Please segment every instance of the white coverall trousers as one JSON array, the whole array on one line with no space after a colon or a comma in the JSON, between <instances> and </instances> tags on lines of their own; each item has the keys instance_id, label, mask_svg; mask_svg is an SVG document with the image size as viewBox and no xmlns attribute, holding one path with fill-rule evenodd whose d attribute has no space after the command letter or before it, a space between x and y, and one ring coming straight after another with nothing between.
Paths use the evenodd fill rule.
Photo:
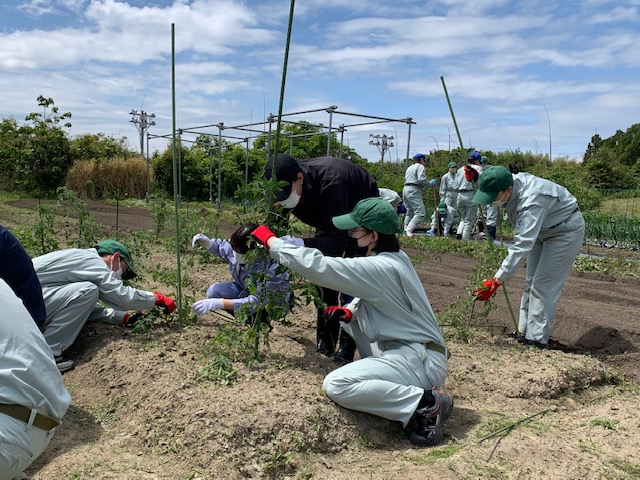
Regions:
<instances>
[{"instance_id":1,"label":"white coverall trousers","mask_svg":"<svg viewBox=\"0 0 640 480\"><path fill-rule=\"evenodd\" d=\"M76 282L60 286L44 287L42 291L47 315L45 322L44 337L55 356L60 356L63 350L72 345L97 304L99 297L99 288L91 282Z\"/></svg>"},{"instance_id":2,"label":"white coverall trousers","mask_svg":"<svg viewBox=\"0 0 640 480\"><path fill-rule=\"evenodd\" d=\"M356 341L359 351L364 358L350 363L331 372L324 379L323 388L327 396L337 404L345 408L368 413L401 423L406 427L414 413L425 391L435 386L441 387L447 376L447 360L443 354L426 348L423 344L398 341L380 341L373 344L368 343L357 324L353 322L347 325L340 323Z\"/></svg>"},{"instance_id":3,"label":"white coverall trousers","mask_svg":"<svg viewBox=\"0 0 640 480\"><path fill-rule=\"evenodd\" d=\"M49 443L54 433L55 429L47 431L34 426L31 423L27 424L10 416L0 413L0 480L10 480L15 477L19 477L24 470L43 452Z\"/></svg>"},{"instance_id":4,"label":"white coverall trousers","mask_svg":"<svg viewBox=\"0 0 640 480\"><path fill-rule=\"evenodd\" d=\"M478 217L478 206L472 202L474 194L473 190L458 191L457 200L457 206L460 213L460 222L458 226L457 233L461 236L462 240L470 240L472 232Z\"/></svg>"},{"instance_id":5,"label":"white coverall trousers","mask_svg":"<svg viewBox=\"0 0 640 480\"><path fill-rule=\"evenodd\" d=\"M424 203L422 197L422 190L419 186L405 185L403 188L403 201L407 210L404 219L404 228L406 233L411 234L420 223L424 221L426 214Z\"/></svg>"},{"instance_id":6,"label":"white coverall trousers","mask_svg":"<svg viewBox=\"0 0 640 480\"><path fill-rule=\"evenodd\" d=\"M526 285L521 300L519 320L519 331L525 334L526 339L547 345L553 326L554 313L564 284L569 274L583 242L585 231L584 220L580 211L576 211L564 222L557 226L541 231L527 259L526 278Z\"/></svg>"}]
</instances>

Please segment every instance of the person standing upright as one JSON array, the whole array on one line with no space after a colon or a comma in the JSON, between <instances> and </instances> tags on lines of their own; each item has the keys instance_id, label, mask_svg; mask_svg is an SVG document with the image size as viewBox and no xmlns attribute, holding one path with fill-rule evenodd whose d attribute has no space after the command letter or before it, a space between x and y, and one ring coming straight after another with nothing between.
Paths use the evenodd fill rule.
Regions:
<instances>
[{"instance_id":1,"label":"person standing upright","mask_svg":"<svg viewBox=\"0 0 640 480\"><path fill-rule=\"evenodd\" d=\"M441 178L439 193L441 201L444 201L446 208L446 214L443 235L448 237L454 221L457 216L457 193L455 184L457 169L456 163L452 161L448 165L448 170Z\"/></svg>"},{"instance_id":2,"label":"person standing upright","mask_svg":"<svg viewBox=\"0 0 640 480\"><path fill-rule=\"evenodd\" d=\"M492 241L496 239L497 225L498 214L499 208L495 206L489 204L482 207L485 218L485 223L487 228L487 232ZM489 166L489 161L487 157L483 155L480 161L481 166L483 169Z\"/></svg>"},{"instance_id":3,"label":"person standing upright","mask_svg":"<svg viewBox=\"0 0 640 480\"><path fill-rule=\"evenodd\" d=\"M470 240L472 232L478 216L478 206L473 203L474 185L482 171L480 164L481 154L476 151L472 151L468 157L468 163L464 168L460 168L456 174L456 180L455 184L457 193L457 207L460 212L460 221L457 232L462 240Z\"/></svg>"},{"instance_id":4,"label":"person standing upright","mask_svg":"<svg viewBox=\"0 0 640 480\"><path fill-rule=\"evenodd\" d=\"M407 168L405 174L405 181L402 194L403 200L407 211L404 220L404 233L408 236L412 236L415 229L425 218L426 212L422 196L422 190L429 185L426 174L425 162L426 158L424 154L418 153L413 157L414 163Z\"/></svg>"}]
</instances>

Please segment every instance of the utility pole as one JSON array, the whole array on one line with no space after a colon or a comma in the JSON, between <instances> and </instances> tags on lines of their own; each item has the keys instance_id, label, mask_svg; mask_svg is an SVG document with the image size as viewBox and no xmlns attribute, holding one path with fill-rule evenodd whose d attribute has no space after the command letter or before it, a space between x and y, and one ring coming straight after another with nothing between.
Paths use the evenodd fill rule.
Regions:
<instances>
[{"instance_id":1,"label":"utility pole","mask_svg":"<svg viewBox=\"0 0 640 480\"><path fill-rule=\"evenodd\" d=\"M140 148L141 156L145 157L144 156L144 143L145 135L148 130L150 126L156 125L154 120L155 116L153 113L149 115L143 111L138 112L138 109L134 109L129 113L132 117L130 121L132 123L135 125L139 133L140 139Z\"/></svg>"},{"instance_id":2,"label":"utility pole","mask_svg":"<svg viewBox=\"0 0 640 480\"><path fill-rule=\"evenodd\" d=\"M370 137L374 139L369 141L369 145L375 145L378 149L381 155L381 164L384 163L384 158L385 154L390 148L394 147L394 143L391 141L395 138L392 136L388 136L385 134L381 135L375 134L370 134Z\"/></svg>"}]
</instances>

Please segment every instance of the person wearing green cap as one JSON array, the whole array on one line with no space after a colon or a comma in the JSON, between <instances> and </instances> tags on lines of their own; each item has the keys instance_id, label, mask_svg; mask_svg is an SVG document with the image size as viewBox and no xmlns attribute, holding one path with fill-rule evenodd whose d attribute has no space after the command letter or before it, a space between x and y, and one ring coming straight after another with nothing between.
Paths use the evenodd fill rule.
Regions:
<instances>
[{"instance_id":1,"label":"person wearing green cap","mask_svg":"<svg viewBox=\"0 0 640 480\"><path fill-rule=\"evenodd\" d=\"M440 222L440 230L439 234L446 237L450 237L452 230L456 229L459 222L459 218L456 210L448 208L446 202L442 200L439 203L437 208L431 216L431 227L427 234L432 236L438 234L437 223L438 219Z\"/></svg>"},{"instance_id":2,"label":"person wearing green cap","mask_svg":"<svg viewBox=\"0 0 640 480\"><path fill-rule=\"evenodd\" d=\"M372 414L402 423L405 427L415 418L416 426L408 437L417 446L432 446L440 442L444 435L444 423L453 409L453 399L442 390L448 371L448 352L442 332L420 280L408 256L402 251L396 233L400 232L396 210L380 197L361 200L350 213L332 218L335 227L347 232L366 253L363 257L349 258L327 257L317 249L294 246L279 238L264 224L251 234L268 249L273 259L320 286L338 289L354 298L346 305L327 307L327 314L337 319L356 341L361 358L329 373L324 379L323 388L329 398L343 407Z\"/></svg>"},{"instance_id":3,"label":"person wearing green cap","mask_svg":"<svg viewBox=\"0 0 640 480\"><path fill-rule=\"evenodd\" d=\"M450 236L450 232L457 216L457 210L456 206L457 202L457 187L455 186L456 182L457 164L453 161L448 163L448 170L441 178L439 192L441 202L444 201L446 205L446 210L445 223L442 233L446 237ZM433 222L432 223L432 231L435 233Z\"/></svg>"},{"instance_id":4,"label":"person wearing green cap","mask_svg":"<svg viewBox=\"0 0 640 480\"><path fill-rule=\"evenodd\" d=\"M86 249L72 248L51 252L33 259L33 266L41 285L46 311L46 317L43 333L46 341L52 351L60 371L64 372L74 368L75 362L62 356L63 351L72 345L86 321L94 321L130 325L132 319L127 310L141 311L157 305L162 307L169 313L175 310L175 301L157 292L144 291L123 285L123 280L133 279L136 274L129 250L120 242L113 240L102 240L94 248Z\"/></svg>"},{"instance_id":5,"label":"person wearing green cap","mask_svg":"<svg viewBox=\"0 0 640 480\"><path fill-rule=\"evenodd\" d=\"M518 330L522 337L515 336L529 347L546 348L552 331L554 315L563 285L581 248L585 232L585 224L576 199L565 187L528 173L512 174L507 168L500 166L487 166L478 180L478 189L473 199L476 204L503 207L508 220L515 225L514 243L508 250L508 254L493 278L484 282L475 292L476 299L483 301L488 300L502 284L508 282L525 260L527 261L525 289L521 301Z\"/></svg>"}]
</instances>

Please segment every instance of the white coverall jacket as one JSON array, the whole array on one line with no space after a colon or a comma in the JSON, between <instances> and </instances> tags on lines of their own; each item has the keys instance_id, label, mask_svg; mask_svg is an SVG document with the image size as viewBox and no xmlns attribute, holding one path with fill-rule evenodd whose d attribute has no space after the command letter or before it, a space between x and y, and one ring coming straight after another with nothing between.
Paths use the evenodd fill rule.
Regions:
<instances>
[{"instance_id":1,"label":"white coverall jacket","mask_svg":"<svg viewBox=\"0 0 640 480\"><path fill-rule=\"evenodd\" d=\"M440 179L440 198L447 206L447 215L444 221L444 232L442 232L445 237L448 237L457 213L457 207L458 193L456 185L456 175L451 175L451 172L447 171Z\"/></svg>"},{"instance_id":2,"label":"white coverall jacket","mask_svg":"<svg viewBox=\"0 0 640 480\"><path fill-rule=\"evenodd\" d=\"M515 233L514 242L495 277L505 283L512 277L525 259L527 259L526 284L521 301L519 320L519 331L526 334L526 338L544 344L548 343L552 328L556 306L561 294L562 287L580 250L584 238L585 224L576 199L565 187L527 173L513 174L513 191L504 208L508 220L515 225Z\"/></svg>"},{"instance_id":3,"label":"white coverall jacket","mask_svg":"<svg viewBox=\"0 0 640 480\"><path fill-rule=\"evenodd\" d=\"M447 376L448 362L446 355L425 346L432 343L445 347L444 338L423 287L407 255L403 251L356 258L342 258L326 257L316 249L292 246L279 239L272 244L270 254L274 259L318 285L338 290L355 298L345 306L353 312L353 321L342 326L353 336L363 359L348 364L328 374L323 383L323 388L331 400L343 407L376 415L399 422L406 426L416 409L424 391L443 384Z\"/></svg>"},{"instance_id":4,"label":"white coverall jacket","mask_svg":"<svg viewBox=\"0 0 640 480\"><path fill-rule=\"evenodd\" d=\"M456 175L455 186L457 193L457 207L460 212L460 221L457 232L461 236L462 240L470 240L472 232L478 217L478 206L473 203L474 189L473 183L465 179L465 168L463 167L458 169ZM468 166L476 170L480 176L482 173L482 167L477 165L469 164Z\"/></svg>"},{"instance_id":5,"label":"white coverall jacket","mask_svg":"<svg viewBox=\"0 0 640 480\"><path fill-rule=\"evenodd\" d=\"M55 356L59 355L74 342L83 326L88 320L109 322L116 310L134 310L138 311L151 308L155 305L154 293L125 286L122 281L117 279L94 248L90 249L68 249L52 252L33 259L34 268L41 284L47 314L44 335ZM99 301L112 308L105 308Z\"/></svg>"},{"instance_id":6,"label":"white coverall jacket","mask_svg":"<svg viewBox=\"0 0 640 480\"><path fill-rule=\"evenodd\" d=\"M31 418L26 422L0 412L0 480L8 480L20 475L44 450L53 436L55 426L49 429L43 428L39 421L41 414L59 424L71 401L48 345L33 319L21 301L4 281L0 279L0 304L2 308L0 315L0 394L0 404L24 407L31 410Z\"/></svg>"},{"instance_id":7,"label":"white coverall jacket","mask_svg":"<svg viewBox=\"0 0 640 480\"><path fill-rule=\"evenodd\" d=\"M426 174L426 168L420 162L416 162L408 167L405 173L405 181L402 195L406 210L404 221L404 228L406 232L411 233L425 218L426 212L422 196L422 189L428 186L428 182Z\"/></svg>"}]
</instances>

